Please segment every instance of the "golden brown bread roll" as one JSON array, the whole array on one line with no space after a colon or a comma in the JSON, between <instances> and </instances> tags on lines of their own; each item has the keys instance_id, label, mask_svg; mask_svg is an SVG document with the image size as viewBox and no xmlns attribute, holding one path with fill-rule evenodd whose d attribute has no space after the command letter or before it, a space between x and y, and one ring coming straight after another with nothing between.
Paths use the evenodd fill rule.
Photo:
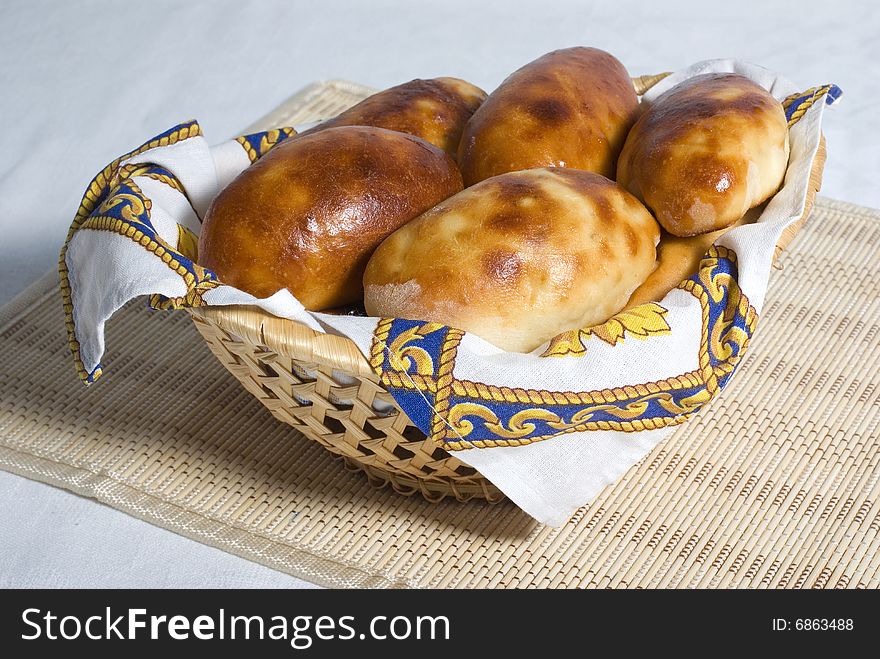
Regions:
<instances>
[{"instance_id":1,"label":"golden brown bread roll","mask_svg":"<svg viewBox=\"0 0 880 659\"><path fill-rule=\"evenodd\" d=\"M575 47L551 52L517 70L504 81L477 110L465 126L458 152L458 161L466 186L502 173L538 167L568 167L595 172L610 178L614 177L616 160L638 112L638 102L630 77L622 64L608 53L592 48Z\"/></svg>"},{"instance_id":2,"label":"golden brown bread roll","mask_svg":"<svg viewBox=\"0 0 880 659\"><path fill-rule=\"evenodd\" d=\"M727 227L777 191L784 179L789 153L787 121L781 104L759 85L740 75L728 73L710 73L693 77L677 85L654 100L642 114L630 132L618 163L617 180L647 206L666 230L677 236L691 236Z\"/></svg>"},{"instance_id":3,"label":"golden brown bread roll","mask_svg":"<svg viewBox=\"0 0 880 659\"><path fill-rule=\"evenodd\" d=\"M415 136L372 127L339 127L292 139L279 145L245 170L214 199L205 217L199 243L199 263L215 271L221 281L263 298L285 287L309 309L316 310L352 303L361 299L363 271L372 252L385 237L411 219L462 189L461 177L451 156Z\"/></svg>"},{"instance_id":4,"label":"golden brown bread roll","mask_svg":"<svg viewBox=\"0 0 880 659\"><path fill-rule=\"evenodd\" d=\"M348 125L360 125L384 128L415 135L444 150L455 158L464 125L486 98L486 93L479 88L461 79L450 77L441 77L433 79L417 79L374 94L336 117L302 133L303 135L329 128Z\"/></svg>"},{"instance_id":5,"label":"golden brown bread roll","mask_svg":"<svg viewBox=\"0 0 880 659\"><path fill-rule=\"evenodd\" d=\"M469 331L508 351L529 352L562 331L599 324L623 308L633 291L653 269L659 226L641 203L612 181L592 173L572 169L550 168L515 172L488 179L444 201L389 236L371 257L364 276L366 310L370 315L434 321Z\"/></svg>"}]
</instances>

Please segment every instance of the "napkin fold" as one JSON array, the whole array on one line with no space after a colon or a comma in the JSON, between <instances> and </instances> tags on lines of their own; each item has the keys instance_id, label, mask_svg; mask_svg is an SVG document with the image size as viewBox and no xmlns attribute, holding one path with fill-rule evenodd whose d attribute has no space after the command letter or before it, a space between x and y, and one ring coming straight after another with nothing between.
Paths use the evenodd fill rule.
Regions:
<instances>
[{"instance_id":1,"label":"napkin fold","mask_svg":"<svg viewBox=\"0 0 880 659\"><path fill-rule=\"evenodd\" d=\"M661 81L643 97L649 101L684 79L706 72L733 71L753 79L783 103L789 119L791 154L784 185L768 204L757 222L730 230L708 250L698 271L661 300L621 312L601 326L565 332L529 354L508 353L469 333L429 321L340 316L307 311L286 289L262 300L221 282L216 274L198 264L197 245L201 222L213 197L241 171L296 132L286 126L241 137L210 147L196 120L180 124L112 162L93 179L85 193L60 256L59 268L71 350L80 376L88 384L101 377L105 322L127 301L147 294L154 309L175 309L208 305L251 304L275 315L346 336L360 348L381 381L416 426L465 463L477 469L525 511L543 523L559 525L717 395L733 375L753 335L764 300L775 246L783 230L801 217L805 207L812 162L819 147L824 106L837 101L841 91L831 84L802 91L785 79L761 67L734 60L702 61Z\"/></svg>"}]
</instances>

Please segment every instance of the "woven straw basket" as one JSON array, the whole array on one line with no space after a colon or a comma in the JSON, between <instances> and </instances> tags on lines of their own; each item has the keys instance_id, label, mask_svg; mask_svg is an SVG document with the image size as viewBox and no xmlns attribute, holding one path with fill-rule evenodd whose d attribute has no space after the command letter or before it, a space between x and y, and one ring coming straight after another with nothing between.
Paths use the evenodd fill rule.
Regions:
<instances>
[{"instance_id":1,"label":"woven straw basket","mask_svg":"<svg viewBox=\"0 0 880 659\"><path fill-rule=\"evenodd\" d=\"M372 484L379 487L390 485L398 493L408 495L419 493L434 503L450 495L463 502L475 498L497 503L505 496L476 470L462 463L415 427L382 385L355 344L345 337L317 332L297 322L275 317L255 307L233 306L189 309L193 321L215 356L273 415L342 458L349 469L364 471ZM777 246L777 255L788 245L811 211L814 198L820 186L825 158L824 137L813 163L809 190L804 215L783 233ZM634 88L640 96L668 74L634 77Z\"/></svg>"}]
</instances>

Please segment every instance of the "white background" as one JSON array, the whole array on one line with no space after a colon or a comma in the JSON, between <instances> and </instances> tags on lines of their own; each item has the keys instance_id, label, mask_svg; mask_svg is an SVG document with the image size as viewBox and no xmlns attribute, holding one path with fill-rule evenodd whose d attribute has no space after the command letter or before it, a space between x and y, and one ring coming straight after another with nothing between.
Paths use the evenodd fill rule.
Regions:
<instances>
[{"instance_id":1,"label":"white background","mask_svg":"<svg viewBox=\"0 0 880 659\"><path fill-rule=\"evenodd\" d=\"M614 53L634 75L678 69L703 58L732 57L750 60L782 73L805 88L833 81L843 88L846 97L824 121L829 150L824 195L880 208L880 145L877 116L880 105L880 3L869 1L697 1L635 2L628 0L593 2L395 2L365 1L243 2L44 2L2 0L0 12L0 304L53 266L66 231L88 180L110 160L182 120L197 118L210 142L228 138L308 83L321 79L343 78L382 88L417 77L458 75L490 91L511 71L547 51L572 45L593 45ZM86 499L0 471L0 586L291 587L303 582L158 529Z\"/></svg>"}]
</instances>

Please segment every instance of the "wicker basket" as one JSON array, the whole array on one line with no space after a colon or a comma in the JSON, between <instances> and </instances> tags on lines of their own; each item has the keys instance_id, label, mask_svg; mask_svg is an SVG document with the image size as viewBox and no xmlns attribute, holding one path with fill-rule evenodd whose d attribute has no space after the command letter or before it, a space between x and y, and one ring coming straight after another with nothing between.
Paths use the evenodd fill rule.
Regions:
<instances>
[{"instance_id":1,"label":"wicker basket","mask_svg":"<svg viewBox=\"0 0 880 659\"><path fill-rule=\"evenodd\" d=\"M505 496L478 472L451 455L416 428L383 387L356 345L345 337L317 332L299 323L275 317L255 307L233 307L204 307L189 310L196 327L220 362L279 419L342 458L349 469L364 471L372 484L381 487L389 485L398 493L408 495L419 493L434 503L452 495L460 502L475 498L497 503ZM777 245L777 255L786 247L808 216L821 181L825 158L824 137L813 163L805 212L799 221L785 231ZM635 90L640 96L668 74L633 78Z\"/></svg>"}]
</instances>

